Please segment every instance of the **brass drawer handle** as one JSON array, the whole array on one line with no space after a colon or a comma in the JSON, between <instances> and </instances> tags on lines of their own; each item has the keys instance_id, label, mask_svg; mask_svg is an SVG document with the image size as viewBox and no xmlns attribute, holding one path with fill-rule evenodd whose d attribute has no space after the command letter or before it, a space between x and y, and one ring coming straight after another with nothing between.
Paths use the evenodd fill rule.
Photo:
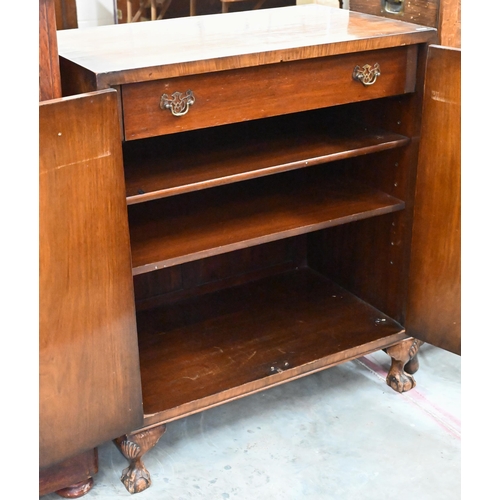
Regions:
<instances>
[{"instance_id":1,"label":"brass drawer handle","mask_svg":"<svg viewBox=\"0 0 500 500\"><path fill-rule=\"evenodd\" d=\"M181 92L174 92L170 98L167 94L163 94L160 99L160 109L165 110L170 109L173 116L182 116L186 114L189 110L190 106L195 103L195 98L193 93L191 90L187 90L184 96Z\"/></svg>"},{"instance_id":2,"label":"brass drawer handle","mask_svg":"<svg viewBox=\"0 0 500 500\"><path fill-rule=\"evenodd\" d=\"M381 73L379 63L374 63L373 67L366 63L363 67L357 66L355 67L353 73L353 79L360 82L366 86L372 85L376 82L377 78Z\"/></svg>"}]
</instances>

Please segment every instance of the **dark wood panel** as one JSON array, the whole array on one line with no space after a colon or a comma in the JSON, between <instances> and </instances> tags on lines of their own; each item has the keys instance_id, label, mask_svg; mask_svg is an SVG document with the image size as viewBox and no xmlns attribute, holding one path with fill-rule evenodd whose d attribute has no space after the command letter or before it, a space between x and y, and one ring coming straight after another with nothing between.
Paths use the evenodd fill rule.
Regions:
<instances>
[{"instance_id":1,"label":"dark wood panel","mask_svg":"<svg viewBox=\"0 0 500 500\"><path fill-rule=\"evenodd\" d=\"M145 424L178 417L335 364L396 342L405 337L403 328L397 323L320 275L305 268L275 276L138 314L138 322L145 417Z\"/></svg>"},{"instance_id":2,"label":"dark wood panel","mask_svg":"<svg viewBox=\"0 0 500 500\"><path fill-rule=\"evenodd\" d=\"M134 286L137 309L149 309L158 305L201 294L239 284L300 266L306 257L306 249L305 240L302 236L272 242L191 262L184 264L134 276Z\"/></svg>"},{"instance_id":3,"label":"dark wood panel","mask_svg":"<svg viewBox=\"0 0 500 500\"><path fill-rule=\"evenodd\" d=\"M362 185L343 181L330 172L327 165L325 171L301 170L188 194L130 206L129 215L134 275L238 249L309 232L404 209L404 202L385 193Z\"/></svg>"},{"instance_id":4,"label":"dark wood panel","mask_svg":"<svg viewBox=\"0 0 500 500\"><path fill-rule=\"evenodd\" d=\"M461 343L461 174L461 50L430 46L429 51L424 96L423 118L417 181L409 286L410 291L407 326L412 336L459 354Z\"/></svg>"},{"instance_id":5,"label":"dark wood panel","mask_svg":"<svg viewBox=\"0 0 500 500\"><path fill-rule=\"evenodd\" d=\"M89 479L97 474L98 470L98 456L97 449L93 449L59 463L51 467L39 470L39 495L43 496Z\"/></svg>"},{"instance_id":6,"label":"dark wood panel","mask_svg":"<svg viewBox=\"0 0 500 500\"><path fill-rule=\"evenodd\" d=\"M439 8L441 0L349 0L349 9L354 11L391 18L426 26L438 28L439 12Z\"/></svg>"},{"instance_id":7,"label":"dark wood panel","mask_svg":"<svg viewBox=\"0 0 500 500\"><path fill-rule=\"evenodd\" d=\"M58 98L62 95L56 32L56 20L55 9L53 0L39 0L39 101Z\"/></svg>"},{"instance_id":8,"label":"dark wood panel","mask_svg":"<svg viewBox=\"0 0 500 500\"><path fill-rule=\"evenodd\" d=\"M40 169L39 197L40 271L39 287L40 291L39 369L40 373L40 467L46 467L96 446L107 440L140 426L142 422L141 396L129 241L116 91L109 90L86 95L41 103L39 111Z\"/></svg>"},{"instance_id":9,"label":"dark wood panel","mask_svg":"<svg viewBox=\"0 0 500 500\"><path fill-rule=\"evenodd\" d=\"M77 9L76 4L76 0L55 0L56 20L57 30L69 29L73 29L78 28Z\"/></svg>"},{"instance_id":10,"label":"dark wood panel","mask_svg":"<svg viewBox=\"0 0 500 500\"><path fill-rule=\"evenodd\" d=\"M439 45L456 48L461 48L461 0L440 0L439 26L438 30L439 36Z\"/></svg>"},{"instance_id":11,"label":"dark wood panel","mask_svg":"<svg viewBox=\"0 0 500 500\"><path fill-rule=\"evenodd\" d=\"M312 268L317 270L400 322L403 318L405 282L402 278L402 254L401 241L397 239L397 232L405 211L343 225L308 235L309 243L309 263Z\"/></svg>"},{"instance_id":12,"label":"dark wood panel","mask_svg":"<svg viewBox=\"0 0 500 500\"><path fill-rule=\"evenodd\" d=\"M165 137L125 142L124 147L127 202L131 204L287 171L404 146L410 142L406 136L367 127L340 119L333 108L326 113L299 114L284 118L276 118L192 132L173 137Z\"/></svg>"},{"instance_id":13,"label":"dark wood panel","mask_svg":"<svg viewBox=\"0 0 500 500\"><path fill-rule=\"evenodd\" d=\"M280 115L411 92L414 90L416 62L413 56L414 47L398 47L377 51L369 51L326 58L319 58L190 76L123 85L122 92L125 139L130 140L203 128ZM185 94L188 89L192 91L195 101L184 116L173 116L171 112L160 108L160 97L165 94L172 96L176 91ZM354 67L373 66L377 63L380 67L380 75L374 84L366 86L353 79Z\"/></svg>"}]
</instances>

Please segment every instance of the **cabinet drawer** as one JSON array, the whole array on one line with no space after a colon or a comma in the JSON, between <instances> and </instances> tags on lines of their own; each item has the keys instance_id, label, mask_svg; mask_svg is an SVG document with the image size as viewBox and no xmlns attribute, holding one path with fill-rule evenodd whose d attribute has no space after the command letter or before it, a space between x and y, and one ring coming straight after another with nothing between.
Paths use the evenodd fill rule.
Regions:
<instances>
[{"instance_id":1,"label":"cabinet drawer","mask_svg":"<svg viewBox=\"0 0 500 500\"><path fill-rule=\"evenodd\" d=\"M125 140L131 140L279 115L400 94L414 91L417 53L417 46L408 46L388 49L274 64L262 66L123 85L122 95ZM372 70L377 64L380 74L366 85L353 77L356 66L360 72L366 64ZM177 110L180 115L173 114L172 109L164 106L166 102L173 99L178 92L177 102L185 101L191 92L195 102ZM159 106L163 96L163 107Z\"/></svg>"}]
</instances>

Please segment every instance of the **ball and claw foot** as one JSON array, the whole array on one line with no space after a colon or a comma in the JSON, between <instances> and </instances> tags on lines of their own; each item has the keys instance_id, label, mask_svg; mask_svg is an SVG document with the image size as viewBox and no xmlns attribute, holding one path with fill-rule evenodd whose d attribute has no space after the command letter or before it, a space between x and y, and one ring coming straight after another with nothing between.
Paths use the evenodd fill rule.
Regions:
<instances>
[{"instance_id":1,"label":"ball and claw foot","mask_svg":"<svg viewBox=\"0 0 500 500\"><path fill-rule=\"evenodd\" d=\"M150 474L145 467L142 461L142 456L155 446L166 430L166 426L163 424L158 426L145 430L125 435L114 440L115 444L121 452L129 461L129 467L123 470L121 480L128 492L132 494L141 492L148 488L151 484Z\"/></svg>"},{"instance_id":2,"label":"ball and claw foot","mask_svg":"<svg viewBox=\"0 0 500 500\"><path fill-rule=\"evenodd\" d=\"M121 480L127 490L132 494L141 492L148 488L151 484L151 478L141 459L136 460L138 461L132 461L129 467L125 468L122 472Z\"/></svg>"},{"instance_id":3,"label":"ball and claw foot","mask_svg":"<svg viewBox=\"0 0 500 500\"><path fill-rule=\"evenodd\" d=\"M423 342L413 338L410 338L400 343L385 349L386 353L391 357L391 367L386 379L387 384L395 391L401 393L406 392L412 389L417 385L412 375L418 370L418 362L417 353Z\"/></svg>"}]
</instances>

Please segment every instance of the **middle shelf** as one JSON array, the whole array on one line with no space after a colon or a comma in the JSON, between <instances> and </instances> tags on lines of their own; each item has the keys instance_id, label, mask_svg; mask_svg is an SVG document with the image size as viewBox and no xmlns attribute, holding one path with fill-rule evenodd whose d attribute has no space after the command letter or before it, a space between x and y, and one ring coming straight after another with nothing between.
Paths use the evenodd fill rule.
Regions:
<instances>
[{"instance_id":1,"label":"middle shelf","mask_svg":"<svg viewBox=\"0 0 500 500\"><path fill-rule=\"evenodd\" d=\"M135 205L129 207L129 217L133 270L136 275L231 251L393 212L404 209L405 202L381 191L341 177L333 170L323 167L321 171L301 170L239 183Z\"/></svg>"}]
</instances>

